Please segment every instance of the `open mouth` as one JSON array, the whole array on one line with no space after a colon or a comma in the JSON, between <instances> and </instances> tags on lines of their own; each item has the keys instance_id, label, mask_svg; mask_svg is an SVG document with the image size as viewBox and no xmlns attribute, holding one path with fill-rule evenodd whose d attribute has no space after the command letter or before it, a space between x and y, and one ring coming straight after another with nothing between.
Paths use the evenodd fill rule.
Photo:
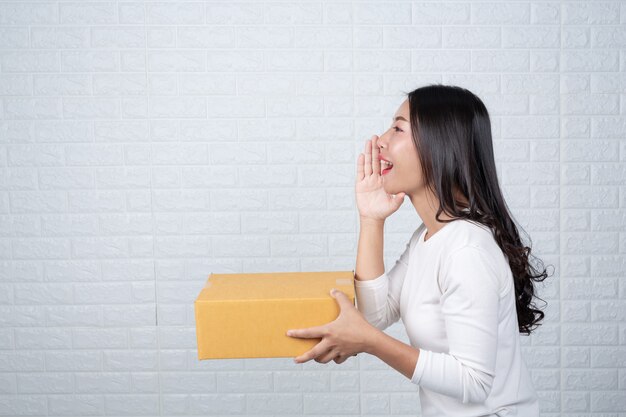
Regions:
<instances>
[{"instance_id":1,"label":"open mouth","mask_svg":"<svg viewBox=\"0 0 626 417\"><path fill-rule=\"evenodd\" d=\"M381 160L381 169L382 167L381 175L385 175L386 173L390 172L393 167L393 164L389 162Z\"/></svg>"}]
</instances>

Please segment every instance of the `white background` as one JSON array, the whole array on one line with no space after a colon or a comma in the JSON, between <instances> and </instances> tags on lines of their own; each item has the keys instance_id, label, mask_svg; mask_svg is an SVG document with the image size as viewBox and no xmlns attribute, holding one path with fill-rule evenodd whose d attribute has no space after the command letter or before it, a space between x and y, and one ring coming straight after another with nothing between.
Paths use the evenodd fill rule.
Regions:
<instances>
[{"instance_id":1,"label":"white background","mask_svg":"<svg viewBox=\"0 0 626 417\"><path fill-rule=\"evenodd\" d=\"M523 338L524 354L540 394L542 415L626 417L626 214L626 140L626 2L479 2L341 1L262 2L44 1L0 3L0 415L222 415L395 416L420 414L416 386L376 357L363 354L342 364L293 364L291 358L197 361L193 302L210 273L354 270L359 218L353 197L357 157L372 134L382 134L407 91L431 83L461 85L482 98L491 114L499 178L513 216L531 237L534 254L557 268L539 292L548 302L545 323L537 334ZM385 262L390 268L420 221L409 199L385 227ZM386 332L407 342L400 321Z\"/></svg>"}]
</instances>

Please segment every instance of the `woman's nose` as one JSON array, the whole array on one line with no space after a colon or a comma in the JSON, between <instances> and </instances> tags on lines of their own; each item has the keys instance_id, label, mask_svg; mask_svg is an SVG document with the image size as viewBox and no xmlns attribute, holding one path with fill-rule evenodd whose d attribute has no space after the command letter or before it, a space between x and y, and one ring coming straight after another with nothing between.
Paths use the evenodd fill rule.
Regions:
<instances>
[{"instance_id":1,"label":"woman's nose","mask_svg":"<svg viewBox=\"0 0 626 417\"><path fill-rule=\"evenodd\" d=\"M387 132L385 132L380 136L377 142L377 146L380 148L386 148Z\"/></svg>"}]
</instances>

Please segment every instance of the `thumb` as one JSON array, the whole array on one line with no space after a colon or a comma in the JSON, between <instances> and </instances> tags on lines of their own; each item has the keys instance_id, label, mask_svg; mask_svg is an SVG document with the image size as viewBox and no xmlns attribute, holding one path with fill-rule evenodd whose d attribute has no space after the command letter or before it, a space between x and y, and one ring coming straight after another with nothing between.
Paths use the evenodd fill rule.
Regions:
<instances>
[{"instance_id":1,"label":"thumb","mask_svg":"<svg viewBox=\"0 0 626 417\"><path fill-rule=\"evenodd\" d=\"M348 300L347 295L343 292L334 288L330 291L331 296L337 300L340 306Z\"/></svg>"}]
</instances>

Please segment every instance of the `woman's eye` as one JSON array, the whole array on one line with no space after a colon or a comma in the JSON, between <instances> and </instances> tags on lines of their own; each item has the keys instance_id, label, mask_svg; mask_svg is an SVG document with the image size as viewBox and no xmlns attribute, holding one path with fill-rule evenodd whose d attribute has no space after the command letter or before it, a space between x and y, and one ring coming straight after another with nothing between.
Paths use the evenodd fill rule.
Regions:
<instances>
[{"instance_id":1,"label":"woman's eye","mask_svg":"<svg viewBox=\"0 0 626 417\"><path fill-rule=\"evenodd\" d=\"M393 128L397 131L403 132L402 131L402 130L395 126Z\"/></svg>"}]
</instances>

